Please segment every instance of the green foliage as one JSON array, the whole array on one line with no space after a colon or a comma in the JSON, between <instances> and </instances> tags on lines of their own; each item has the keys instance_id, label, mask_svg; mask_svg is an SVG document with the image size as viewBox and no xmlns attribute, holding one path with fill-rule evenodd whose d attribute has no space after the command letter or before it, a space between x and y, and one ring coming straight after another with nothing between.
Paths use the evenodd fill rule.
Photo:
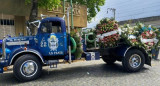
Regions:
<instances>
[{"instance_id":1,"label":"green foliage","mask_svg":"<svg viewBox=\"0 0 160 86\"><path fill-rule=\"evenodd\" d=\"M61 4L60 6L61 0L36 0L38 1L38 5L40 8L51 9L54 7L61 6ZM32 0L25 0L26 5L27 4L31 4L32 2Z\"/></svg>"},{"instance_id":2,"label":"green foliage","mask_svg":"<svg viewBox=\"0 0 160 86\"><path fill-rule=\"evenodd\" d=\"M93 17L94 18L96 16L97 12L101 11L100 10L100 6L103 6L105 4L105 0L73 0L73 3L76 3L82 5L86 5L87 7L87 13L88 11L87 19L89 23ZM70 2L70 0L66 0L69 2Z\"/></svg>"},{"instance_id":3,"label":"green foliage","mask_svg":"<svg viewBox=\"0 0 160 86\"><path fill-rule=\"evenodd\" d=\"M39 7L52 9L54 7L60 6L61 1L59 0L38 0L38 3Z\"/></svg>"},{"instance_id":4,"label":"green foliage","mask_svg":"<svg viewBox=\"0 0 160 86\"><path fill-rule=\"evenodd\" d=\"M25 4L31 4L31 0L25 0Z\"/></svg>"},{"instance_id":5,"label":"green foliage","mask_svg":"<svg viewBox=\"0 0 160 86\"><path fill-rule=\"evenodd\" d=\"M82 46L80 38L81 37L76 34L78 33L80 33L81 29L72 29L70 34L71 36L72 37L73 37L76 42L77 46L75 53L73 53L76 59L77 58L81 58L81 56L83 52ZM79 34L79 35L80 35L81 34Z\"/></svg>"},{"instance_id":6,"label":"green foliage","mask_svg":"<svg viewBox=\"0 0 160 86\"><path fill-rule=\"evenodd\" d=\"M88 11L87 19L89 23L93 17L94 18L96 16L97 12L101 11L100 10L100 6L103 6L105 4L105 0L72 0L72 2L78 4L82 5L86 5L87 7L87 13ZM54 7L61 6L61 1L64 1L62 0L36 0L38 1L38 5L40 8L51 9ZM31 4L32 2L32 0L25 0L26 5L27 4ZM67 0L67 2L70 2L70 0Z\"/></svg>"}]
</instances>

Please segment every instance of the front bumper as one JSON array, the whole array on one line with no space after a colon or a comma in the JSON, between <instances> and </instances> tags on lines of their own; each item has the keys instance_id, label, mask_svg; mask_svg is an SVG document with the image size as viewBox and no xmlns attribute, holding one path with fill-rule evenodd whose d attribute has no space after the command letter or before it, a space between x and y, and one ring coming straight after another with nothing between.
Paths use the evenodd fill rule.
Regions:
<instances>
[{"instance_id":1,"label":"front bumper","mask_svg":"<svg viewBox=\"0 0 160 86\"><path fill-rule=\"evenodd\" d=\"M7 66L8 66L8 61L6 60L0 60L0 73L3 73L4 69L3 68Z\"/></svg>"}]
</instances>

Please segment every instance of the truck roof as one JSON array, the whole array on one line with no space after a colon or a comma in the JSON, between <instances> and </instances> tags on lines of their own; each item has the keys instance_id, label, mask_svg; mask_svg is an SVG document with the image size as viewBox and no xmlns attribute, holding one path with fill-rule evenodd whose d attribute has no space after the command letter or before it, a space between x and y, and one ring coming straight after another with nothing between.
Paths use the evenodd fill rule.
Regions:
<instances>
[{"instance_id":1,"label":"truck roof","mask_svg":"<svg viewBox=\"0 0 160 86\"><path fill-rule=\"evenodd\" d=\"M62 23L65 21L61 18L59 17L48 17L43 19L42 18L41 23L43 23L51 21L58 21Z\"/></svg>"},{"instance_id":2,"label":"truck roof","mask_svg":"<svg viewBox=\"0 0 160 86\"><path fill-rule=\"evenodd\" d=\"M41 24L43 23L50 22L60 22L61 24L62 32L66 32L66 28L65 21L63 18L57 17L49 17L45 18L41 20ZM40 26L38 30L38 34L40 31L41 25Z\"/></svg>"}]
</instances>

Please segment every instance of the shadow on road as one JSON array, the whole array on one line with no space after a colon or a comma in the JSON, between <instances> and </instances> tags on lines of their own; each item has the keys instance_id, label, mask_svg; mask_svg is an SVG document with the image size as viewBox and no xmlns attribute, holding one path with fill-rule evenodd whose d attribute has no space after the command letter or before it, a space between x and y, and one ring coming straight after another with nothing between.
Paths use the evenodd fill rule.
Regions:
<instances>
[{"instance_id":1,"label":"shadow on road","mask_svg":"<svg viewBox=\"0 0 160 86\"><path fill-rule=\"evenodd\" d=\"M51 69L48 75L48 72L45 68L42 72L42 74L40 78L34 81L26 82L24 83L41 82L45 82L43 81L51 82L55 81L72 80L78 78L83 78L94 77L92 78L100 77L104 77L108 78L113 77L120 77L127 76L133 74L138 74L143 73L147 70L150 70L147 68L143 68L140 72L132 73L128 73L124 71L122 65L116 63L112 65L107 65L104 63L101 64L91 65L84 66L86 65L80 66L72 67L60 69ZM14 76L12 72L10 73L5 73L0 75L0 84L3 85L1 84L14 85L23 84L22 82L18 82L16 78Z\"/></svg>"}]
</instances>

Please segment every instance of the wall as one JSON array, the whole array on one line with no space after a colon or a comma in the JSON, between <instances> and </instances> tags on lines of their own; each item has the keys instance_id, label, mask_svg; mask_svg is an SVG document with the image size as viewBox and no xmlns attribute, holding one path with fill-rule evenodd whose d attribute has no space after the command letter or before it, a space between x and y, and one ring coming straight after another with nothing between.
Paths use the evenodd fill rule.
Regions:
<instances>
[{"instance_id":1,"label":"wall","mask_svg":"<svg viewBox=\"0 0 160 86\"><path fill-rule=\"evenodd\" d=\"M0 0L1 5L0 6L0 13L9 14L9 15L24 16L28 16L30 12L31 6L29 5L25 5L25 0Z\"/></svg>"},{"instance_id":2,"label":"wall","mask_svg":"<svg viewBox=\"0 0 160 86\"><path fill-rule=\"evenodd\" d=\"M79 5L73 4L73 19L74 25L73 23L74 27L87 27L87 7L83 5ZM40 14L49 15L50 16L54 16L58 15L59 17L63 17L64 16L63 7L62 5L62 7L50 9L51 10L40 9L39 12L39 16L40 18ZM67 8L69 7L69 3L66 2L65 5L65 17L66 15L65 20L67 21ZM71 21L71 15L70 17L70 23ZM66 23L67 26L67 22Z\"/></svg>"},{"instance_id":3,"label":"wall","mask_svg":"<svg viewBox=\"0 0 160 86\"><path fill-rule=\"evenodd\" d=\"M25 0L0 0L0 3L2 3L0 6L0 13L12 15L19 16L24 16L28 17L30 13L31 6L29 5L25 5ZM87 25L87 7L83 5L77 5L73 4L73 10L74 14L73 12L74 15L73 20L74 18L73 22L74 20L74 26L77 27L86 27ZM52 10L40 9L39 8L38 14L40 18L40 14L51 15L49 16L55 15L59 15L57 16L62 17L63 15L63 4L62 6L58 8L53 8ZM67 10L68 6L69 8L69 3L66 2L66 8L65 8L67 12Z\"/></svg>"},{"instance_id":4,"label":"wall","mask_svg":"<svg viewBox=\"0 0 160 86\"><path fill-rule=\"evenodd\" d=\"M27 5L25 4L25 0L0 0L1 5L0 6L0 19L2 19L1 14L2 16L2 14L6 16L5 20L6 19L10 18L6 15L12 15L13 18L15 22L15 25L13 26L5 26L6 29L4 30L3 29L2 25L0 25L0 29L2 33L0 33L0 39L4 36L1 34L5 33L4 34L7 34L11 31L7 31L10 30L6 28L13 28L11 32L12 32L11 35L14 36L16 35L17 37L19 34L20 33L24 33L22 34L26 35L26 27L25 23L28 19L30 14L31 5ZM73 15L74 13L73 19L74 23L74 27L78 27L82 28L83 27L87 27L87 7L83 5L77 5L73 4ZM43 9L39 9L38 14L39 18L40 18L40 14L43 14L51 16L59 15L57 16L62 17L64 15L63 10L63 4L62 7L56 8L54 8L50 10ZM69 3L66 2L65 15L68 7L69 7ZM67 21L67 15L66 16L65 20ZM71 19L70 17L70 21L71 23ZM66 21L66 26L67 24L67 23ZM7 32L4 33L4 32L5 31Z\"/></svg>"},{"instance_id":5,"label":"wall","mask_svg":"<svg viewBox=\"0 0 160 86\"><path fill-rule=\"evenodd\" d=\"M16 31L15 29L16 35L17 37L19 34L20 33L24 33L22 34L26 35L26 29L25 25L26 27L25 22L26 21L24 16L15 16L15 25Z\"/></svg>"},{"instance_id":6,"label":"wall","mask_svg":"<svg viewBox=\"0 0 160 86\"><path fill-rule=\"evenodd\" d=\"M2 21L5 19L10 20L14 20L14 16L12 15L6 15L0 14L0 20L1 18L0 25L0 39L1 39L5 36L9 34L9 35L14 36L15 36L15 25L5 25L4 24L5 21ZM9 22L9 24L12 24L10 23L15 24L13 22Z\"/></svg>"}]
</instances>

